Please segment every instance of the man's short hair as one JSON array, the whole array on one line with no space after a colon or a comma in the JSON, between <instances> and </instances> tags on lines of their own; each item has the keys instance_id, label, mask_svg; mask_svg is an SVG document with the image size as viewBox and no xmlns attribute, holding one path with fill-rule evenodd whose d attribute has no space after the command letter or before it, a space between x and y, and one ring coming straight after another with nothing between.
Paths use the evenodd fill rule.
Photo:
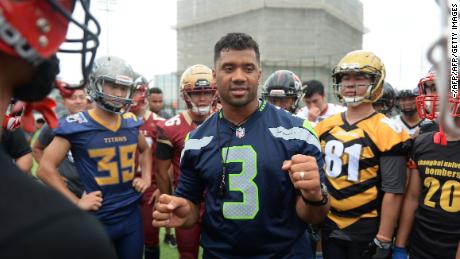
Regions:
<instances>
[{"instance_id":1,"label":"man's short hair","mask_svg":"<svg viewBox=\"0 0 460 259\"><path fill-rule=\"evenodd\" d=\"M308 98L312 97L316 93L322 96L326 95L325 94L324 90L324 86L320 81L316 80L308 80L310 81L305 81L303 82L304 92L304 98Z\"/></svg>"},{"instance_id":2,"label":"man's short hair","mask_svg":"<svg viewBox=\"0 0 460 259\"><path fill-rule=\"evenodd\" d=\"M148 91L148 95L150 96L152 94L162 94L162 90L161 89L157 87L152 87L154 88L150 88Z\"/></svg>"},{"instance_id":3,"label":"man's short hair","mask_svg":"<svg viewBox=\"0 0 460 259\"><path fill-rule=\"evenodd\" d=\"M257 61L260 65L260 56L258 43L249 35L244 33L229 33L224 36L215 44L214 51L214 64L220 56L221 51L226 50L238 50L253 49L255 52Z\"/></svg>"}]
</instances>

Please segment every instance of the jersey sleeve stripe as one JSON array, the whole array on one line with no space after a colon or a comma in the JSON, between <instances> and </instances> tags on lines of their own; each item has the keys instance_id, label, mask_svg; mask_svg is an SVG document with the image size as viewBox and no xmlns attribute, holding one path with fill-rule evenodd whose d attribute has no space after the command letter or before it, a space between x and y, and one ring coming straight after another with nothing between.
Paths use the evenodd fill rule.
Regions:
<instances>
[{"instance_id":1,"label":"jersey sleeve stripe","mask_svg":"<svg viewBox=\"0 0 460 259\"><path fill-rule=\"evenodd\" d=\"M288 129L285 128L281 126L280 126L276 128L269 128L270 133L276 138L280 138L286 140L301 140L306 142L311 145L315 146L319 151L321 151L321 147L318 139L315 134L311 133L310 131L305 128L295 127Z\"/></svg>"}]
</instances>

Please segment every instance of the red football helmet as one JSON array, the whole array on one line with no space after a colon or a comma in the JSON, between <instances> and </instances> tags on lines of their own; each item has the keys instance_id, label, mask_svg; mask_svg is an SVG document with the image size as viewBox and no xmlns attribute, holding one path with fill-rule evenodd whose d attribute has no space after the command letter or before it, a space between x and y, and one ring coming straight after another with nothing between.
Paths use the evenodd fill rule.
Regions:
<instances>
[{"instance_id":1,"label":"red football helmet","mask_svg":"<svg viewBox=\"0 0 460 259\"><path fill-rule=\"evenodd\" d=\"M89 0L24 0L20 1L0 0L0 52L23 59L36 67L35 77L30 84L15 88L15 96L22 100L33 101L40 100L48 94L52 87L56 76L59 72L59 64L55 55L58 51L66 53L77 53L81 55L81 64L83 80L75 87L80 87L86 84L87 77L92 66L99 43L100 26L94 17L89 13ZM66 39L67 29L70 22L83 31L82 39ZM77 21L72 15L75 5L79 1L84 13L84 22ZM66 49L59 49L64 41ZM88 29L91 22L95 31Z\"/></svg>"},{"instance_id":2,"label":"red football helmet","mask_svg":"<svg viewBox=\"0 0 460 259\"><path fill-rule=\"evenodd\" d=\"M436 71L431 70L428 75L420 79L418 86L420 95L416 97L417 110L420 118L425 119L433 120L437 118L439 113L439 97L437 93L436 78ZM459 105L460 103L460 97L458 94L455 99L451 96L449 97L450 111L450 116L455 117L460 117Z\"/></svg>"},{"instance_id":3,"label":"red football helmet","mask_svg":"<svg viewBox=\"0 0 460 259\"><path fill-rule=\"evenodd\" d=\"M139 74L136 74L137 78L136 78L134 83L135 85L135 92L133 98L133 103L130 107L130 111L136 112L137 111L146 105L146 101L148 89L148 84L150 83L146 80L147 79Z\"/></svg>"}]
</instances>

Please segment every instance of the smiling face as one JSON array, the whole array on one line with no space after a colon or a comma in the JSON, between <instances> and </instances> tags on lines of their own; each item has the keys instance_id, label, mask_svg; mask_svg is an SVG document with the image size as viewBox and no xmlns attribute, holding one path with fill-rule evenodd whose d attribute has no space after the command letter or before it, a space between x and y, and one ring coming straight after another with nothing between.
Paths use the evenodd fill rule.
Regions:
<instances>
[{"instance_id":1,"label":"smiling face","mask_svg":"<svg viewBox=\"0 0 460 259\"><path fill-rule=\"evenodd\" d=\"M218 90L223 106L227 105L235 107L243 107L252 102L257 102L257 94L258 86L261 75L261 70L257 61L256 54L253 49L236 50L230 49L225 49L220 52L220 56L217 60L215 70L213 74L217 83Z\"/></svg>"},{"instance_id":2,"label":"smiling face","mask_svg":"<svg viewBox=\"0 0 460 259\"><path fill-rule=\"evenodd\" d=\"M64 107L68 110L70 114L74 114L85 110L86 108L87 100L85 91L81 89L79 89L74 91L72 95L68 98L63 98L63 103Z\"/></svg>"}]
</instances>

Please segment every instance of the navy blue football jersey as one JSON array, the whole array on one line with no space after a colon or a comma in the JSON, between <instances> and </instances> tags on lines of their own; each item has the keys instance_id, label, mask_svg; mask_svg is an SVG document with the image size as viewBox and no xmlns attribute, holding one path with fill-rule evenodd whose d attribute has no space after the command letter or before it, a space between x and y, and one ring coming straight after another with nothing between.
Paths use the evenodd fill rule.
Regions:
<instances>
[{"instance_id":1,"label":"navy blue football jersey","mask_svg":"<svg viewBox=\"0 0 460 259\"><path fill-rule=\"evenodd\" d=\"M132 186L135 170L135 155L137 147L139 128L142 123L135 115L128 113L118 117L118 127L110 128L104 125L103 121L91 112L82 112L65 117L59 122L59 126L55 131L55 135L65 138L70 142L75 164L79 174L86 193L100 190L102 192L103 202L99 210L95 212L96 216L105 224L112 224L129 214L138 206L139 194Z\"/></svg>"},{"instance_id":2,"label":"navy blue football jersey","mask_svg":"<svg viewBox=\"0 0 460 259\"><path fill-rule=\"evenodd\" d=\"M191 132L186 142L181 159L181 174L175 194L190 200L199 205L205 191L205 212L202 219L201 243L204 248L204 257L219 258L291 258L296 257L305 258L308 253L308 242L305 232L307 225L297 216L295 205L299 193L294 187L287 172L281 170L283 161L288 160L295 154L303 154L316 157L321 176L321 181L324 182L323 164L319 141L309 123L262 100L259 107L242 126L236 127L224 118L221 112L214 114L195 130Z\"/></svg>"}]
</instances>

